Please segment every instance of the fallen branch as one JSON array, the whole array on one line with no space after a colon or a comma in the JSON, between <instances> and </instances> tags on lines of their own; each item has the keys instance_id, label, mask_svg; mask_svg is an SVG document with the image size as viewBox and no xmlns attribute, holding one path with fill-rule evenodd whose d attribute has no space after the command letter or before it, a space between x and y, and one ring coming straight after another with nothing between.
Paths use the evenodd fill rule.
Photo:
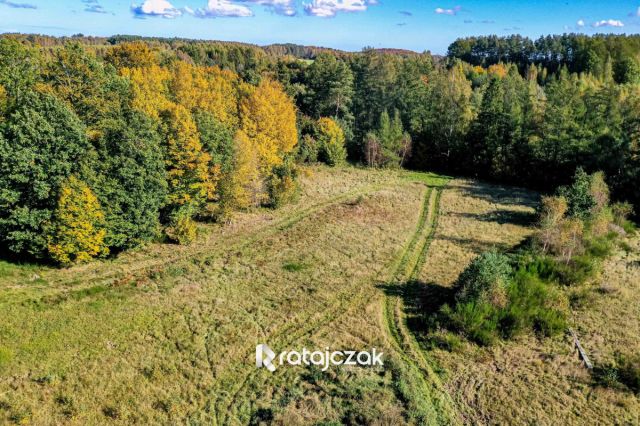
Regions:
<instances>
[{"instance_id":1,"label":"fallen branch","mask_svg":"<svg viewBox=\"0 0 640 426\"><path fill-rule=\"evenodd\" d=\"M576 334L573 329L569 328L569 330L574 339L575 346L577 349L581 358L583 361L587 369L593 369L593 366L591 362L583 348Z\"/></svg>"}]
</instances>

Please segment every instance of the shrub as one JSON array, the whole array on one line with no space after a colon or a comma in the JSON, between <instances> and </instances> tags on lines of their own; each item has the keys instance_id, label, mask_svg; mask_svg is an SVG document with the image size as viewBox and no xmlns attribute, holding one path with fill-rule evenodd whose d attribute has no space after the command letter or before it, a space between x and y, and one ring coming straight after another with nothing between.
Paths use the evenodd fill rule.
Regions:
<instances>
[{"instance_id":1,"label":"shrub","mask_svg":"<svg viewBox=\"0 0 640 426\"><path fill-rule=\"evenodd\" d=\"M488 302L496 306L503 306L506 302L506 288L513 270L510 265L510 261L507 256L493 252L488 252L481 255L475 259L462 273L459 278L457 283L458 289L456 296L456 300L462 302L481 300Z\"/></svg>"},{"instance_id":2,"label":"shrub","mask_svg":"<svg viewBox=\"0 0 640 426\"><path fill-rule=\"evenodd\" d=\"M595 382L602 386L614 388L620 388L625 387L636 394L640 394L640 355L636 354L632 355L626 355L616 352L614 361L594 367L593 375Z\"/></svg>"},{"instance_id":3,"label":"shrub","mask_svg":"<svg viewBox=\"0 0 640 426\"><path fill-rule=\"evenodd\" d=\"M584 219L588 217L592 210L596 205L596 201L591 192L591 177L580 167L575 173L572 185L559 188L559 195L565 197L568 203L568 214L573 217Z\"/></svg>"},{"instance_id":4,"label":"shrub","mask_svg":"<svg viewBox=\"0 0 640 426\"><path fill-rule=\"evenodd\" d=\"M288 158L282 165L276 166L274 168L268 184L269 204L272 208L277 208L292 201L295 196L297 189L296 179L297 177L297 169L291 158Z\"/></svg>"},{"instance_id":5,"label":"shrub","mask_svg":"<svg viewBox=\"0 0 640 426\"><path fill-rule=\"evenodd\" d=\"M500 330L504 338L510 338L528 329L532 329L541 336L549 336L557 334L566 328L565 314L566 302L563 297L553 286L546 283L538 276L521 268L516 273L512 284L508 289L509 304L500 314Z\"/></svg>"},{"instance_id":6,"label":"shrub","mask_svg":"<svg viewBox=\"0 0 640 426\"><path fill-rule=\"evenodd\" d=\"M542 336L550 336L561 332L566 326L566 311L568 304L566 297L541 276L555 276L557 264L553 259L545 257L540 258L523 256L515 273L513 271L507 256L494 253L484 253L470 264L461 275L458 281L459 289L455 299L457 303L452 307L447 305L440 311L448 327L461 333L471 340L482 345L489 345L499 338L509 339L527 331L533 331Z\"/></svg>"},{"instance_id":7,"label":"shrub","mask_svg":"<svg viewBox=\"0 0 640 426\"><path fill-rule=\"evenodd\" d=\"M633 206L629 203L615 203L611 205L611 209L613 216L614 223L619 226L623 226L627 221L628 217L629 217L634 213Z\"/></svg>"},{"instance_id":8,"label":"shrub","mask_svg":"<svg viewBox=\"0 0 640 426\"><path fill-rule=\"evenodd\" d=\"M538 277L542 280L548 283L558 283L564 285L570 285L581 284L590 278L594 276L598 269L596 259L588 254L576 256L568 263L564 262L560 262L549 256L538 256L521 266L524 270Z\"/></svg>"},{"instance_id":9,"label":"shrub","mask_svg":"<svg viewBox=\"0 0 640 426\"><path fill-rule=\"evenodd\" d=\"M48 249L52 259L61 264L66 265L73 263L85 262L95 257L108 254L108 249L104 243L106 232L104 228L104 214L96 197L88 186L73 175L63 185L59 196L58 207L54 215L53 229L49 239Z\"/></svg>"},{"instance_id":10,"label":"shrub","mask_svg":"<svg viewBox=\"0 0 640 426\"><path fill-rule=\"evenodd\" d=\"M299 162L304 163L314 163L318 161L319 151L319 143L310 135L308 134L303 136L299 143L298 148L297 158Z\"/></svg>"},{"instance_id":11,"label":"shrub","mask_svg":"<svg viewBox=\"0 0 640 426\"><path fill-rule=\"evenodd\" d=\"M188 209L181 209L174 213L169 225L165 231L170 241L182 245L188 245L194 242L197 236L197 227Z\"/></svg>"},{"instance_id":12,"label":"shrub","mask_svg":"<svg viewBox=\"0 0 640 426\"><path fill-rule=\"evenodd\" d=\"M629 356L618 354L617 357L617 362L619 366L619 371L620 381L631 390L640 395L640 355L636 354Z\"/></svg>"},{"instance_id":13,"label":"shrub","mask_svg":"<svg viewBox=\"0 0 640 426\"><path fill-rule=\"evenodd\" d=\"M611 239L606 237L600 237L591 239L587 244L587 248L586 251L589 256L600 259L604 259L611 255L613 248L613 244Z\"/></svg>"},{"instance_id":14,"label":"shrub","mask_svg":"<svg viewBox=\"0 0 640 426\"><path fill-rule=\"evenodd\" d=\"M340 127L335 121L329 118L322 118L318 121L316 138L320 146L318 159L323 162L331 166L334 166L342 163L346 160L347 154L345 146L345 138L343 130Z\"/></svg>"},{"instance_id":15,"label":"shrub","mask_svg":"<svg viewBox=\"0 0 640 426\"><path fill-rule=\"evenodd\" d=\"M594 205L592 209L592 213L596 213L607 207L609 205L610 193L608 186L605 181L605 176L603 172L596 172L590 176L590 181L589 192L593 201Z\"/></svg>"},{"instance_id":16,"label":"shrub","mask_svg":"<svg viewBox=\"0 0 640 426\"><path fill-rule=\"evenodd\" d=\"M458 303L452 308L447 305L443 308L442 312L449 321L449 326L465 335L468 339L482 345L490 345L494 343L497 337L497 318L495 308L491 305L483 301L468 301L470 302Z\"/></svg>"}]
</instances>

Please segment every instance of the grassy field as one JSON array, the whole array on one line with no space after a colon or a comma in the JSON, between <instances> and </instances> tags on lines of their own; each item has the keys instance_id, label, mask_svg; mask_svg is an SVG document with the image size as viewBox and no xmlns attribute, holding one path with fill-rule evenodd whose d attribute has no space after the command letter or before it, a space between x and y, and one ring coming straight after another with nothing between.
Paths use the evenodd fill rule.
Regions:
<instances>
[{"instance_id":1,"label":"grassy field","mask_svg":"<svg viewBox=\"0 0 640 426\"><path fill-rule=\"evenodd\" d=\"M201 225L199 242L189 247L155 244L117 258L63 270L0 261L0 423L37 424L283 424L445 424L468 423L551 423L553 417L575 422L584 414L597 421L612 416L621 423L637 423L638 399L622 392L592 388L567 338L541 342L531 339L484 350L463 342L453 351L427 348L413 321L420 311L436 308L461 270L480 250L514 247L529 235L537 196L529 192L421 173L316 167L305 170L298 201L279 210L259 210L237 215L229 225ZM575 327L596 361L605 360L617 346L639 345L638 255L620 251L604 270L617 284L584 289L574 297ZM343 367L323 372L316 368L282 367L274 373L255 368L255 345L264 342L277 351L302 348L379 349L384 353L385 368ZM429 295L429 305L415 306L416 294ZM604 294L613 294L617 311L608 310ZM579 306L596 306L588 313Z\"/></svg>"},{"instance_id":2,"label":"grassy field","mask_svg":"<svg viewBox=\"0 0 640 426\"><path fill-rule=\"evenodd\" d=\"M444 331L432 336L445 343L443 348L428 347L426 353L441 370L446 388L463 422L470 424L576 424L640 424L640 399L631 393L594 386L592 378L579 359L570 336L541 340L531 336L485 349L463 341ZM424 309L438 309L438 302L450 296L448 292L458 275L477 253L494 248L507 249L514 246L530 234L529 223L535 218L532 213L537 200L533 194L507 188L488 187L467 181L453 181L443 196L440 223L426 263L420 275L421 284L427 287L429 304ZM610 362L618 350L630 355L640 352L640 241L636 238L627 241L627 250L620 249L605 265L599 277L591 284L568 290L572 303L571 326L577 333L585 349L595 364Z\"/></svg>"}]
</instances>

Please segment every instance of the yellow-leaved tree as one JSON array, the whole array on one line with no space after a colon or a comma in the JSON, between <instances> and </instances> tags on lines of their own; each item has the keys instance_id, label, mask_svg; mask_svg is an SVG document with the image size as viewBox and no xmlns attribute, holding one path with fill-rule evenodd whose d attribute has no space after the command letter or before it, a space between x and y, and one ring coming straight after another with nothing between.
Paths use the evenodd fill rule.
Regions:
<instances>
[{"instance_id":1,"label":"yellow-leaved tree","mask_svg":"<svg viewBox=\"0 0 640 426\"><path fill-rule=\"evenodd\" d=\"M267 196L266 191L265 182L260 173L259 169L260 165L259 156L248 136L243 131L238 131L234 140L234 163L232 172L229 178L230 180L226 195L233 203L234 208L244 209L250 207L259 205L265 201Z\"/></svg>"},{"instance_id":2,"label":"yellow-leaved tree","mask_svg":"<svg viewBox=\"0 0 640 426\"><path fill-rule=\"evenodd\" d=\"M137 41L133 42L126 42L116 45L107 52L105 56L106 61L110 63L118 69L129 68L148 68L157 64L156 55L147 44L141 41Z\"/></svg>"},{"instance_id":3,"label":"yellow-leaved tree","mask_svg":"<svg viewBox=\"0 0 640 426\"><path fill-rule=\"evenodd\" d=\"M4 87L5 86L0 85L0 114L4 113L5 110L7 106L8 98L6 91Z\"/></svg>"},{"instance_id":4,"label":"yellow-leaved tree","mask_svg":"<svg viewBox=\"0 0 640 426\"><path fill-rule=\"evenodd\" d=\"M207 200L215 197L216 183L217 176L212 175L210 167L211 156L203 150L196 125L189 111L181 105L172 105L162 112L161 116L166 137L166 150L165 159L168 177L169 188L168 203L174 207L178 207L190 204L195 206Z\"/></svg>"},{"instance_id":5,"label":"yellow-leaved tree","mask_svg":"<svg viewBox=\"0 0 640 426\"><path fill-rule=\"evenodd\" d=\"M241 114L241 129L252 142L252 147L258 152L261 172L265 177L270 175L273 166L282 164L285 155L293 150L297 143L297 135L295 106L280 84L265 78L257 88L247 88L247 95L241 102L240 108Z\"/></svg>"},{"instance_id":6,"label":"yellow-leaved tree","mask_svg":"<svg viewBox=\"0 0 640 426\"><path fill-rule=\"evenodd\" d=\"M237 100L237 75L227 71L222 71L216 67L207 68L194 66L186 62L179 61L174 64L170 86L170 90L173 100L191 111L202 110L210 113L221 123L230 128L236 127L238 123Z\"/></svg>"},{"instance_id":7,"label":"yellow-leaved tree","mask_svg":"<svg viewBox=\"0 0 640 426\"><path fill-rule=\"evenodd\" d=\"M95 257L106 255L110 252L104 242L106 231L103 226L105 217L97 198L88 186L82 181L74 176L70 176L63 184L61 188L57 208L54 215L48 246L51 258L63 265L88 261Z\"/></svg>"},{"instance_id":8,"label":"yellow-leaved tree","mask_svg":"<svg viewBox=\"0 0 640 426\"><path fill-rule=\"evenodd\" d=\"M332 166L342 163L346 160L347 154L345 146L345 137L342 129L334 119L323 117L318 120L316 137L320 148L319 155L320 160Z\"/></svg>"},{"instance_id":9,"label":"yellow-leaved tree","mask_svg":"<svg viewBox=\"0 0 640 426\"><path fill-rule=\"evenodd\" d=\"M132 84L132 91L133 95L132 106L138 110L153 118L158 119L162 111L171 108L172 104L167 97L168 91L168 86L171 79L171 73L164 68L157 65L153 65L148 67L123 68L120 73L125 77L129 78Z\"/></svg>"}]
</instances>

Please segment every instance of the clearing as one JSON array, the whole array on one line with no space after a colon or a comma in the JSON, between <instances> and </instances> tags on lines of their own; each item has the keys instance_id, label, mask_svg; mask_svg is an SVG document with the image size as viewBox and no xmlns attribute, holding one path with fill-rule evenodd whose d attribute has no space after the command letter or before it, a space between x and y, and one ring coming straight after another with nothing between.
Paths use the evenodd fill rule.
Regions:
<instances>
[{"instance_id":1,"label":"clearing","mask_svg":"<svg viewBox=\"0 0 640 426\"><path fill-rule=\"evenodd\" d=\"M638 422L638 398L616 391L592 388L566 337L540 343L533 338L483 350L465 342L454 351L427 348L411 329L420 310L436 308L461 270L479 251L513 247L530 235L538 195L525 191L413 172L314 167L305 170L299 201L278 210L260 210L239 214L229 225L202 225L198 243L188 247L154 244L114 259L62 270L0 261L0 423L67 424L275 424L389 424L522 423L550 423L554 418L568 421L616 419L621 423ZM605 291L616 295L616 306L623 314L607 313L600 287L577 299L598 308L587 312L576 303L576 328L593 358L609 356L615 345L628 345L639 334L638 255L620 253L606 267L619 285ZM265 342L277 352L303 348L367 350L374 347L384 352L384 369L352 367L321 369L285 366L272 373L255 367L255 345ZM429 296L427 305L411 304L417 294ZM615 323L617 328L604 330L600 325Z\"/></svg>"}]
</instances>

